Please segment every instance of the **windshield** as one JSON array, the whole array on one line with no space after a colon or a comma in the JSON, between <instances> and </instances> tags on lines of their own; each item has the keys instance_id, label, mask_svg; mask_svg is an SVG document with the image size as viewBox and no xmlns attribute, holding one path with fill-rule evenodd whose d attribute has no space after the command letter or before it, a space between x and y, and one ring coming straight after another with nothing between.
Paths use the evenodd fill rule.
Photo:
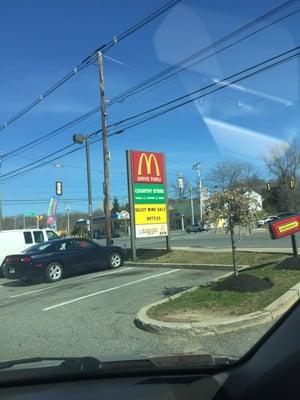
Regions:
<instances>
[{"instance_id":1,"label":"windshield","mask_svg":"<svg viewBox=\"0 0 300 400\"><path fill-rule=\"evenodd\" d=\"M90 357L120 360L174 357L174 363L187 366L185 355L209 354L236 360L246 354L273 325L298 300L292 289L300 281L300 264L298 253L300 224L299 55L299 2L279 0L257 1L222 0L88 1L52 1L1 1L0 47L1 51L0 130L0 230L11 230L10 242L1 239L0 250L1 279L0 304L5 305L5 323L0 323L0 361L40 358ZM59 238L57 246L41 242ZM27 257L18 257L24 250Z\"/></svg>"}]
</instances>

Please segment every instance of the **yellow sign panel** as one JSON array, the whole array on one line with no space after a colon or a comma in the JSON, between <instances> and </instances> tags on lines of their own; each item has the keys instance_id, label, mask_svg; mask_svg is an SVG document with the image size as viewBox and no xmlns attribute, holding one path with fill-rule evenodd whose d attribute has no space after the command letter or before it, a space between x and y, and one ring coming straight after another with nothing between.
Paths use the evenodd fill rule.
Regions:
<instances>
[{"instance_id":1,"label":"yellow sign panel","mask_svg":"<svg viewBox=\"0 0 300 400\"><path fill-rule=\"evenodd\" d=\"M136 225L147 224L163 224L167 223L167 213L166 204L141 204L139 205L135 205L135 221Z\"/></svg>"},{"instance_id":2,"label":"yellow sign panel","mask_svg":"<svg viewBox=\"0 0 300 400\"><path fill-rule=\"evenodd\" d=\"M291 222L287 224L281 226L280 225L278 229L280 233L285 232L291 229L293 229L299 226L298 221L293 221L295 222Z\"/></svg>"}]
</instances>

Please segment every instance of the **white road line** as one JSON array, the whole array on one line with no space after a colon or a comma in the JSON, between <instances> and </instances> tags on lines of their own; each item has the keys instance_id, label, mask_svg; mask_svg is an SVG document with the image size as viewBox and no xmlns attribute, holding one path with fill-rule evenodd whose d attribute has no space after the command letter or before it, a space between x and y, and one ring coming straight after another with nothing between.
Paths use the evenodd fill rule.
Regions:
<instances>
[{"instance_id":1,"label":"white road line","mask_svg":"<svg viewBox=\"0 0 300 400\"><path fill-rule=\"evenodd\" d=\"M153 275L133 281L116 286L96 292L83 296L67 301L51 306L44 308L43 311L47 311L60 307L79 301L92 297L105 293L122 288L128 286L132 285L152 279L166 275L180 271L182 270L180 269L176 269L174 270L169 271L162 273Z\"/></svg>"},{"instance_id":2,"label":"white road line","mask_svg":"<svg viewBox=\"0 0 300 400\"><path fill-rule=\"evenodd\" d=\"M17 298L23 296L24 296L38 292L47 290L58 287L61 287L69 283L71 283L70 284L92 279L96 277L103 276L111 275L116 273L133 269L135 267L128 267L124 268L121 268L121 269L105 273L101 273L95 274L91 276L83 278L79 280L73 280L68 282L64 281L60 284L56 285L51 285L51 284L48 286L43 288L37 289L31 291L18 294L7 297L10 299Z\"/></svg>"}]
</instances>

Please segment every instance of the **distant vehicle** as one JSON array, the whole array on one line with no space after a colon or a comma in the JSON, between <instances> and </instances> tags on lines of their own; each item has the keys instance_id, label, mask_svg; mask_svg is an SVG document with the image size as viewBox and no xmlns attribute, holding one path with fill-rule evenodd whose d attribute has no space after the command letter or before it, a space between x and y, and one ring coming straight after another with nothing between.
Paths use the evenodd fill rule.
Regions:
<instances>
[{"instance_id":1,"label":"distant vehicle","mask_svg":"<svg viewBox=\"0 0 300 400\"><path fill-rule=\"evenodd\" d=\"M28 282L40 279L44 279L49 282L56 282L69 275L73 275L95 270L102 269L106 267L113 268L121 267L123 263L123 251L121 247L115 246L101 246L89 239L71 238L50 241L30 247L21 253L6 256L3 265L3 272L5 277L9 279L17 279Z\"/></svg>"},{"instance_id":2,"label":"distant vehicle","mask_svg":"<svg viewBox=\"0 0 300 400\"><path fill-rule=\"evenodd\" d=\"M21 229L19 230L4 230L0 231L0 268L3 262L3 261L8 254L19 253L35 244L42 243L54 239L58 239L58 236L56 232L50 229Z\"/></svg>"},{"instance_id":3,"label":"distant vehicle","mask_svg":"<svg viewBox=\"0 0 300 400\"><path fill-rule=\"evenodd\" d=\"M191 225L187 226L186 231L188 233L198 233L208 230L208 225L206 224L193 224L195 225Z\"/></svg>"},{"instance_id":4,"label":"distant vehicle","mask_svg":"<svg viewBox=\"0 0 300 400\"><path fill-rule=\"evenodd\" d=\"M265 220L261 219L262 220L257 220L256 223L256 227L258 227L259 228L264 226L265 224Z\"/></svg>"},{"instance_id":5,"label":"distant vehicle","mask_svg":"<svg viewBox=\"0 0 300 400\"><path fill-rule=\"evenodd\" d=\"M276 216L270 216L268 217L266 218L268 219L265 219L264 223L267 224L274 221L275 220L279 218Z\"/></svg>"},{"instance_id":6,"label":"distant vehicle","mask_svg":"<svg viewBox=\"0 0 300 400\"><path fill-rule=\"evenodd\" d=\"M272 216L268 217L265 221L265 224L267 224L275 221L281 219L290 217L298 213L294 212L287 212L285 213L281 213L276 216Z\"/></svg>"}]
</instances>

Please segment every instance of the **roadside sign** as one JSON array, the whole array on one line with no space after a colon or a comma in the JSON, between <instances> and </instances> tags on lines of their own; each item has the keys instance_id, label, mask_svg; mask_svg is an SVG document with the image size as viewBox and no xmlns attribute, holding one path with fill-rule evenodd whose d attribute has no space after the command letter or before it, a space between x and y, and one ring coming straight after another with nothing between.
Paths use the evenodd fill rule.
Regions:
<instances>
[{"instance_id":1,"label":"roadside sign","mask_svg":"<svg viewBox=\"0 0 300 400\"><path fill-rule=\"evenodd\" d=\"M127 219L127 221L130 217L130 215L128 211L126 210L121 210L120 213L121 219Z\"/></svg>"},{"instance_id":2,"label":"roadside sign","mask_svg":"<svg viewBox=\"0 0 300 400\"><path fill-rule=\"evenodd\" d=\"M168 203L165 164L165 158L164 153L140 151L127 151L127 165L128 181L129 199L131 210L131 225L133 234L132 236L132 248L135 248L135 238L141 238L163 236L167 238L167 248L170 249L169 238ZM133 255L135 257L135 249Z\"/></svg>"},{"instance_id":3,"label":"roadside sign","mask_svg":"<svg viewBox=\"0 0 300 400\"><path fill-rule=\"evenodd\" d=\"M36 213L34 212L25 212L24 215L26 217L36 217Z\"/></svg>"},{"instance_id":4,"label":"roadside sign","mask_svg":"<svg viewBox=\"0 0 300 400\"><path fill-rule=\"evenodd\" d=\"M288 236L300 231L300 214L296 213L298 214L295 214L290 217L277 220L272 223L269 224L270 233L272 239L279 239L283 237Z\"/></svg>"}]
</instances>

